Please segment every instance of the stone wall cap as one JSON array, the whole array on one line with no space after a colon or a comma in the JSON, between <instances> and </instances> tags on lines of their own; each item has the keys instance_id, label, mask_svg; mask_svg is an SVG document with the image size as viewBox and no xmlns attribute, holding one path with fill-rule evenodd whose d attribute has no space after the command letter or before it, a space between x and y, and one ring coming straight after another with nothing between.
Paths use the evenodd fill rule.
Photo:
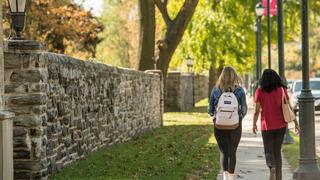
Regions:
<instances>
[{"instance_id":1,"label":"stone wall cap","mask_svg":"<svg viewBox=\"0 0 320 180\"><path fill-rule=\"evenodd\" d=\"M59 54L50 52L45 52L50 62L53 62L66 65L76 65L83 68L90 69L95 69L95 73L97 69L104 72L109 71L112 75L112 73L117 74L123 74L139 76L144 76L157 78L159 75L136 70L128 68L118 67L107 64L94 62L92 61L86 61L63 54Z\"/></svg>"},{"instance_id":2,"label":"stone wall cap","mask_svg":"<svg viewBox=\"0 0 320 180\"><path fill-rule=\"evenodd\" d=\"M182 72L180 71L169 71L168 74L182 74Z\"/></svg>"},{"instance_id":3,"label":"stone wall cap","mask_svg":"<svg viewBox=\"0 0 320 180\"><path fill-rule=\"evenodd\" d=\"M0 110L0 121L3 120L5 120L15 117L15 114L11 112L2 110Z\"/></svg>"},{"instance_id":4,"label":"stone wall cap","mask_svg":"<svg viewBox=\"0 0 320 180\"><path fill-rule=\"evenodd\" d=\"M182 75L180 76L185 76L190 77L194 76L194 73L192 72L185 72L180 74Z\"/></svg>"},{"instance_id":5,"label":"stone wall cap","mask_svg":"<svg viewBox=\"0 0 320 180\"><path fill-rule=\"evenodd\" d=\"M148 70L144 71L144 73L149 74L154 74L162 76L160 75L162 75L162 71L160 70Z\"/></svg>"},{"instance_id":6,"label":"stone wall cap","mask_svg":"<svg viewBox=\"0 0 320 180\"><path fill-rule=\"evenodd\" d=\"M5 40L5 47L9 50L43 50L43 46L40 42L33 40Z\"/></svg>"}]
</instances>

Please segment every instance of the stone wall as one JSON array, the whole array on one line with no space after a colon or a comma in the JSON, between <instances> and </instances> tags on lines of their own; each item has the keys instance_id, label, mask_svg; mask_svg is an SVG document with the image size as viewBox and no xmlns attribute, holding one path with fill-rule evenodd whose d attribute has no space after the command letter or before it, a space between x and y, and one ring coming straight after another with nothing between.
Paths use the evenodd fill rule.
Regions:
<instances>
[{"instance_id":1,"label":"stone wall","mask_svg":"<svg viewBox=\"0 0 320 180\"><path fill-rule=\"evenodd\" d=\"M208 97L208 89L209 77L205 75L197 75L195 76L194 87L195 95L194 99L195 97L195 102L197 102L203 99Z\"/></svg>"},{"instance_id":2,"label":"stone wall","mask_svg":"<svg viewBox=\"0 0 320 180\"><path fill-rule=\"evenodd\" d=\"M179 72L169 72L167 77L166 84L166 88L165 107L165 111L169 112L170 111L186 111L191 108L194 107L194 88L193 84L194 80L194 76L191 74L187 73L187 74Z\"/></svg>"},{"instance_id":3,"label":"stone wall","mask_svg":"<svg viewBox=\"0 0 320 180\"><path fill-rule=\"evenodd\" d=\"M5 52L5 95L6 109L16 113L14 120L14 173L15 179L47 179L48 173L59 171L65 166L77 160L84 158L91 152L104 146L126 141L144 132L162 126L162 85L161 76L157 74L145 73L126 69L122 69L101 64L81 61L67 56L42 52L35 42L17 44L13 46L8 46Z\"/></svg>"}]
</instances>

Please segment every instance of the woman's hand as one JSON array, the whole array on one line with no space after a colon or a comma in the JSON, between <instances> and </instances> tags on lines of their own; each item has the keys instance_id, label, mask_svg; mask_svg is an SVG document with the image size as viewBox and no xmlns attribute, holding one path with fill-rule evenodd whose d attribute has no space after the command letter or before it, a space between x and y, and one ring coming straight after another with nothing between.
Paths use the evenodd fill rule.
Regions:
<instances>
[{"instance_id":1,"label":"woman's hand","mask_svg":"<svg viewBox=\"0 0 320 180\"><path fill-rule=\"evenodd\" d=\"M252 130L254 134L257 134L258 129L256 124L253 124Z\"/></svg>"},{"instance_id":2,"label":"woman's hand","mask_svg":"<svg viewBox=\"0 0 320 180\"><path fill-rule=\"evenodd\" d=\"M257 126L257 122L259 117L261 106L260 102L256 102L255 105L255 109L253 117L253 126L252 130L254 134L256 134L258 130Z\"/></svg>"},{"instance_id":3,"label":"woman's hand","mask_svg":"<svg viewBox=\"0 0 320 180\"><path fill-rule=\"evenodd\" d=\"M215 124L216 120L216 117L212 117L213 124Z\"/></svg>"}]
</instances>

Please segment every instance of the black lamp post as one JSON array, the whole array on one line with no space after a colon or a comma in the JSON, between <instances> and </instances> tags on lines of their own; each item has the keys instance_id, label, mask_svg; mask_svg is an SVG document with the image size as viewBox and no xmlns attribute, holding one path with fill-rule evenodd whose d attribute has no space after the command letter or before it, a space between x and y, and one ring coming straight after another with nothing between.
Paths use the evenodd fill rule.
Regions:
<instances>
[{"instance_id":1,"label":"black lamp post","mask_svg":"<svg viewBox=\"0 0 320 180\"><path fill-rule=\"evenodd\" d=\"M302 22L302 75L303 85L301 93L299 97L299 120L301 128L300 139L300 154L299 165L298 169L294 172L293 179L298 180L315 180L320 178L320 172L319 168L317 164L315 142L315 119L314 109L315 111L314 102L314 98L311 92L309 82L309 39L308 35L309 31L308 22L308 0L301 0Z\"/></svg>"},{"instance_id":2,"label":"black lamp post","mask_svg":"<svg viewBox=\"0 0 320 180\"><path fill-rule=\"evenodd\" d=\"M285 81L286 80L285 76L284 59L284 50L283 25L283 0L277 0L277 16L278 34L278 55L279 73L280 77ZM285 144L293 144L294 142L293 138L292 137L288 128L287 127L283 142Z\"/></svg>"},{"instance_id":3,"label":"black lamp post","mask_svg":"<svg viewBox=\"0 0 320 180\"><path fill-rule=\"evenodd\" d=\"M28 0L8 0L10 10L9 14L11 18L11 29L12 27L15 31L15 37L11 37L12 39L17 40L23 40L22 36L21 35L21 31L23 31L25 26L26 18L27 12L26 14Z\"/></svg>"},{"instance_id":4,"label":"black lamp post","mask_svg":"<svg viewBox=\"0 0 320 180\"><path fill-rule=\"evenodd\" d=\"M256 21L256 25L255 23L254 29L256 33L256 84L257 82L256 87L258 87L258 83L260 78L262 69L261 66L261 50L262 46L261 35L261 17L262 17L264 12L264 8L261 2L258 0L257 4L255 8L255 11L257 16Z\"/></svg>"},{"instance_id":5,"label":"black lamp post","mask_svg":"<svg viewBox=\"0 0 320 180\"><path fill-rule=\"evenodd\" d=\"M283 31L283 0L277 0L277 12L278 16L277 16L278 34L278 57L279 71L279 75L284 79L285 79L284 68L284 48Z\"/></svg>"},{"instance_id":6,"label":"black lamp post","mask_svg":"<svg viewBox=\"0 0 320 180\"><path fill-rule=\"evenodd\" d=\"M271 24L270 9L270 0L267 0L267 22L268 38L268 68L271 69Z\"/></svg>"},{"instance_id":7,"label":"black lamp post","mask_svg":"<svg viewBox=\"0 0 320 180\"><path fill-rule=\"evenodd\" d=\"M188 72L190 72L192 77L192 97L193 95L192 100L192 104L194 108L195 102L195 90L194 85L195 87L194 83L195 83L194 77L194 73L192 71L193 66L194 62L194 60L189 56L187 56L186 61L187 66L188 68Z\"/></svg>"}]
</instances>

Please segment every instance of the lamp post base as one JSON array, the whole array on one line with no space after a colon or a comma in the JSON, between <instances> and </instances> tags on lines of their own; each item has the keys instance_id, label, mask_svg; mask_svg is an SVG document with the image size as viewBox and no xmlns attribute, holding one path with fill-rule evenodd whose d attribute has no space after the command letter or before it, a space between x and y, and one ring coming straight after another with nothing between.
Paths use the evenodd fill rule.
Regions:
<instances>
[{"instance_id":1,"label":"lamp post base","mask_svg":"<svg viewBox=\"0 0 320 180\"><path fill-rule=\"evenodd\" d=\"M311 159L309 160L300 160L300 165L296 171L294 172L293 176L293 180L319 180L320 178L320 171L316 163L316 161L315 159Z\"/></svg>"},{"instance_id":2,"label":"lamp post base","mask_svg":"<svg viewBox=\"0 0 320 180\"><path fill-rule=\"evenodd\" d=\"M307 85L304 85L308 88L302 90L300 95L298 99L299 99L299 120L301 129L300 136L300 153L299 166L294 173L293 178L295 180L320 180L320 171L317 162L315 149L315 123L314 102L314 98L310 90ZM305 84L307 84L308 81L304 81Z\"/></svg>"}]
</instances>

